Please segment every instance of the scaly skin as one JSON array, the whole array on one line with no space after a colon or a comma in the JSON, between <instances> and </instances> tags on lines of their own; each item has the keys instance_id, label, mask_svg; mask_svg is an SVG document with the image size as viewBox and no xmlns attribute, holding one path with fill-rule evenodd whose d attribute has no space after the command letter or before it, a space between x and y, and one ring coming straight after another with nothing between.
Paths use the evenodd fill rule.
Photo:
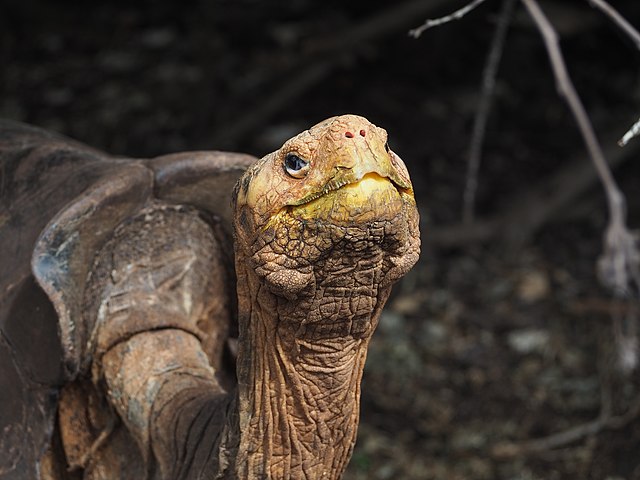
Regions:
<instances>
[{"instance_id":1,"label":"scaly skin","mask_svg":"<svg viewBox=\"0 0 640 480\"><path fill-rule=\"evenodd\" d=\"M361 117L347 115L327 120L286 142L280 150L263 158L238 182L235 223L240 325L238 372L239 387L240 439L236 467L239 478L339 478L347 465L355 441L359 409L360 385L367 347L392 284L412 267L419 255L418 216L407 171L399 158L386 147L386 132ZM289 176L282 165L291 151L309 163L308 174L301 179Z\"/></svg>"},{"instance_id":2,"label":"scaly skin","mask_svg":"<svg viewBox=\"0 0 640 480\"><path fill-rule=\"evenodd\" d=\"M221 351L230 310L224 288L223 247L194 209L153 203L117 230L94 264L85 310L96 314L94 333L91 337L93 385L73 384L61 392L60 431L68 465L82 469L86 479L143 478L338 479L342 474L354 448L359 414L360 385L367 348L392 285L414 265L419 254L418 214L405 164L386 146L386 132L359 116L347 115L328 119L286 142L282 148L259 161L239 180L234 193L235 264L237 279L239 333L236 388L228 392L218 374L223 367ZM307 165L301 172L287 173L285 161L293 153ZM118 421L107 421L111 407L118 413ZM95 400L102 394L109 399L108 407Z\"/></svg>"}]
</instances>

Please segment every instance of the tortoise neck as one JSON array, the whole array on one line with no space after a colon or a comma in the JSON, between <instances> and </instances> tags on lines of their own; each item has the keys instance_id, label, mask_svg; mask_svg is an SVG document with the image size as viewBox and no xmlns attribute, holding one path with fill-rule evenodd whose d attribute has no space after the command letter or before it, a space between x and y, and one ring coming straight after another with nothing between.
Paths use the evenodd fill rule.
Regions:
<instances>
[{"instance_id":1,"label":"tortoise neck","mask_svg":"<svg viewBox=\"0 0 640 480\"><path fill-rule=\"evenodd\" d=\"M306 300L294 301L286 300L269 292L251 270L241 263L237 263L239 299L240 335L238 358L239 447L236 465L238 478L340 478L351 455L357 431L359 412L360 385L370 335L328 335L324 332L314 338L302 324L309 312L320 311L319 305L309 305L310 299L318 303L318 295L305 296ZM340 319L340 312L336 312L325 319L332 324L353 323L351 318ZM375 309L367 320L375 326L379 310ZM323 297L324 302L335 300Z\"/></svg>"}]
</instances>

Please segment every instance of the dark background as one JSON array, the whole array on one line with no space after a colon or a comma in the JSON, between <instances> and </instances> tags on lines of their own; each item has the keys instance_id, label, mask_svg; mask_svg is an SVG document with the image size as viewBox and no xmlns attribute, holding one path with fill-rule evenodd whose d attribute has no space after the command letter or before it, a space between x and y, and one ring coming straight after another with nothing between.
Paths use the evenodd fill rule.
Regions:
<instances>
[{"instance_id":1,"label":"dark background","mask_svg":"<svg viewBox=\"0 0 640 480\"><path fill-rule=\"evenodd\" d=\"M362 418L358 443L346 478L485 479L640 479L640 419L634 416L560 446L506 456L495 445L541 438L597 419L603 399L611 398L612 413L620 416L639 401L639 372L624 373L617 362L618 347L613 340L612 316L621 312L638 316L638 299L614 300L598 283L595 268L608 215L603 193L593 174L575 123L556 91L541 37L519 3L508 36L482 158L477 208L480 229L459 228L469 139L479 94L482 71L501 2L490 0L463 19L428 31L417 41L406 34L426 18L447 14L465 2L436 0L404 2L273 1L95 2L4 0L0 5L0 115L51 129L116 154L145 157L191 149L231 149L261 156L279 147L285 139L327 117L356 112L388 130L392 147L409 166L421 212L423 251L420 263L395 291L372 345L363 385ZM620 163L614 170L628 201L630 227L640 226L640 138L621 151L614 143L640 115L640 52L585 0L542 3L558 31L569 69L607 153ZM640 27L640 1L617 0L612 3L636 28ZM570 192L557 204L558 193Z\"/></svg>"}]
</instances>

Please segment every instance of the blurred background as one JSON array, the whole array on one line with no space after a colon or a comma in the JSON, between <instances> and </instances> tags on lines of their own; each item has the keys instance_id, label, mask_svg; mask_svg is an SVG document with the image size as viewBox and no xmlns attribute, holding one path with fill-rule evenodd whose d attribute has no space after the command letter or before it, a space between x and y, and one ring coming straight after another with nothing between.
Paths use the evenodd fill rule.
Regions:
<instances>
[{"instance_id":1,"label":"blurred background","mask_svg":"<svg viewBox=\"0 0 640 480\"><path fill-rule=\"evenodd\" d=\"M640 308L637 295L613 297L598 283L596 268L607 220L606 201L571 115L556 91L541 35L517 1L499 70L482 154L474 222L463 224L461 215L471 131L480 96L482 73L502 2L490 0L460 20L428 30L417 40L407 34L428 19L450 13L467 2L437 0L342 2L227 0L73 2L69 1L3 0L0 4L0 116L39 125L118 155L146 157L183 150L226 149L263 155L279 147L283 140L329 116L354 112L389 130L390 145L405 161L412 175L421 215L423 250L420 263L396 288L371 347L362 390L362 422L346 479L640 479L640 374L631 361L625 369L620 362L621 337L632 351ZM569 69L628 202L629 226L640 229L640 138L621 149L615 143L640 116L640 51L586 0L540 2L558 32ZM640 29L640 1L611 0L614 7Z\"/></svg>"}]
</instances>

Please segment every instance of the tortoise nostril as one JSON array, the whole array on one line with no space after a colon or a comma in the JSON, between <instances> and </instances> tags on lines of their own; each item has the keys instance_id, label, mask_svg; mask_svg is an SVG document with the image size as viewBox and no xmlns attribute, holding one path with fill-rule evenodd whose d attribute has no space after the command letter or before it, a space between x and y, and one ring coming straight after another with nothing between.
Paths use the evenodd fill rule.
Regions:
<instances>
[{"instance_id":1,"label":"tortoise nostril","mask_svg":"<svg viewBox=\"0 0 640 480\"><path fill-rule=\"evenodd\" d=\"M344 133L347 138L353 138L354 136L352 132L348 131Z\"/></svg>"},{"instance_id":2,"label":"tortoise nostril","mask_svg":"<svg viewBox=\"0 0 640 480\"><path fill-rule=\"evenodd\" d=\"M363 129L361 130L360 130L359 134L363 137L365 137L366 133L367 132Z\"/></svg>"}]
</instances>

